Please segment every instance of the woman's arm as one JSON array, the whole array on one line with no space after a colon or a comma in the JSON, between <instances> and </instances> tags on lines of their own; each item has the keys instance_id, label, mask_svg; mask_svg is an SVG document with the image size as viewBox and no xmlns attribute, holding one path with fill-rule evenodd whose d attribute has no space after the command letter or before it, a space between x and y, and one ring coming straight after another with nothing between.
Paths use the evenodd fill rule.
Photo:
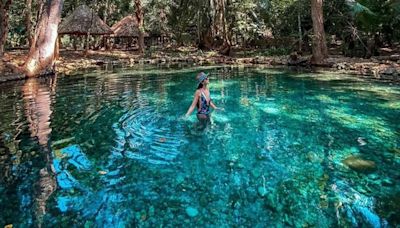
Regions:
<instances>
[{"instance_id":1,"label":"woman's arm","mask_svg":"<svg viewBox=\"0 0 400 228\"><path fill-rule=\"evenodd\" d=\"M187 117L190 116L190 115L193 111L195 107L198 102L199 96L199 91L197 90L194 95L194 97L192 103L187 112L185 116Z\"/></svg>"},{"instance_id":2,"label":"woman's arm","mask_svg":"<svg viewBox=\"0 0 400 228\"><path fill-rule=\"evenodd\" d=\"M225 109L224 108L220 108L215 105L212 101L212 99L210 102L210 106L215 110L217 110L224 111Z\"/></svg>"},{"instance_id":3,"label":"woman's arm","mask_svg":"<svg viewBox=\"0 0 400 228\"><path fill-rule=\"evenodd\" d=\"M214 109L216 110L219 109L212 101L211 99L210 102L210 106Z\"/></svg>"}]
</instances>

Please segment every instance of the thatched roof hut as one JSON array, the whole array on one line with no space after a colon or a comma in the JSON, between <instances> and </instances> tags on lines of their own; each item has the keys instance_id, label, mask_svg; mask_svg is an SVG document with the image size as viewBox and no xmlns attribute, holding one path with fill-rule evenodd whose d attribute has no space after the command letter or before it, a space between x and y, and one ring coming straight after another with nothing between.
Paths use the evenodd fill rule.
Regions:
<instances>
[{"instance_id":1,"label":"thatched roof hut","mask_svg":"<svg viewBox=\"0 0 400 228\"><path fill-rule=\"evenodd\" d=\"M139 32L138 23L135 17L131 15L125 17L111 27L111 28L113 32L113 37L137 37L139 36ZM143 35L146 37L149 35L146 33Z\"/></svg>"},{"instance_id":2,"label":"thatched roof hut","mask_svg":"<svg viewBox=\"0 0 400 228\"><path fill-rule=\"evenodd\" d=\"M72 14L65 18L60 25L58 31L59 34L68 34L81 35L85 35L89 32L92 35L99 35L112 34L111 28L105 24L95 12L86 5L81 5L74 10Z\"/></svg>"},{"instance_id":3,"label":"thatched roof hut","mask_svg":"<svg viewBox=\"0 0 400 228\"><path fill-rule=\"evenodd\" d=\"M139 33L138 23L135 17L131 16L126 16L118 22L111 27L113 34L114 37L136 37L140 34Z\"/></svg>"}]
</instances>

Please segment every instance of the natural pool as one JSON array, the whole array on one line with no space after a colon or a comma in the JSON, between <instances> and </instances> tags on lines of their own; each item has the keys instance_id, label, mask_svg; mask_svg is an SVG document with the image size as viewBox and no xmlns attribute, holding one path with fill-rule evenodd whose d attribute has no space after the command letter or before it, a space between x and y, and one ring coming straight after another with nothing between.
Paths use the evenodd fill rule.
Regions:
<instances>
[{"instance_id":1,"label":"natural pool","mask_svg":"<svg viewBox=\"0 0 400 228\"><path fill-rule=\"evenodd\" d=\"M379 227L400 226L400 86L342 75L324 75L305 73L291 73L260 68L210 67L206 68L152 68L118 69L86 73L70 77L32 79L0 85L0 226L12 224L16 227L35 226L40 223L45 227L114 227L133 226L154 227L166 226L171 227L193 225L203 227L229 227L234 226L259 227L308 226L321 227L340 226ZM205 128L198 124L194 114L187 120L181 119L191 102L196 85L194 75L202 69L210 73L210 90L214 103L226 110L212 113L212 122Z\"/></svg>"}]
</instances>

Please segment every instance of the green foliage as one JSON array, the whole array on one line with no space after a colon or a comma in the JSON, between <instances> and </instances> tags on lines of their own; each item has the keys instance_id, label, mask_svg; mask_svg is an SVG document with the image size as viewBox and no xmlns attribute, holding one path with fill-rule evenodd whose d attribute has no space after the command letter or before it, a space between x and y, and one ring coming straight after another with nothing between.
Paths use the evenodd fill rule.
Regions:
<instances>
[{"instance_id":1,"label":"green foliage","mask_svg":"<svg viewBox=\"0 0 400 228\"><path fill-rule=\"evenodd\" d=\"M168 0L153 0L148 3L148 4L146 8L145 19L145 25L147 29L147 31L151 32L153 34L157 34L168 33L169 31L169 26L167 22L167 16L171 13L169 5L170 5Z\"/></svg>"},{"instance_id":2,"label":"green foliage","mask_svg":"<svg viewBox=\"0 0 400 228\"><path fill-rule=\"evenodd\" d=\"M400 39L400 34L398 30L400 26L400 0L356 0L346 0L347 4L354 19L354 21L358 28L365 32L369 34L383 34L389 42L393 39Z\"/></svg>"},{"instance_id":3,"label":"green foliage","mask_svg":"<svg viewBox=\"0 0 400 228\"><path fill-rule=\"evenodd\" d=\"M299 19L304 42L309 42L312 34L312 23L310 9L310 0L224 0L225 6L226 29L230 38L239 37L244 38L244 44L255 44L265 42L267 35L278 39L291 37L297 39L299 34ZM371 36L378 34L389 42L400 41L400 0L325 0L324 5L324 15L325 29L327 33L343 39L354 31L353 27L357 28L360 36ZM179 44L196 44L206 34L211 31L215 17L215 0L142 0L144 12L144 29L151 34L169 34ZM79 5L86 4L95 10L101 18L107 18L107 23L110 27L125 16L135 14L133 0L71 0L64 2L62 17L66 17ZM7 39L7 47L16 47L26 45L26 32L24 21L25 0L14 0L10 10L10 16L9 39ZM32 10L32 21L35 26L39 1L33 1ZM279 46L277 50L272 50L271 54L279 51Z\"/></svg>"},{"instance_id":4,"label":"green foliage","mask_svg":"<svg viewBox=\"0 0 400 228\"><path fill-rule=\"evenodd\" d=\"M167 16L168 21L168 25L173 28L173 34L178 44L183 44L189 35L188 30L195 24L194 20L197 13L197 9L195 8L197 1L185 0L171 0L170 8L170 12Z\"/></svg>"},{"instance_id":5,"label":"green foliage","mask_svg":"<svg viewBox=\"0 0 400 228\"><path fill-rule=\"evenodd\" d=\"M244 39L248 40L261 34L263 29L265 29L265 25L263 21L259 19L259 16L255 12L257 8L257 5L255 1L247 0L241 1L233 1L231 5L229 5L227 17L230 22L230 27L235 34L240 34Z\"/></svg>"},{"instance_id":6,"label":"green foliage","mask_svg":"<svg viewBox=\"0 0 400 228\"><path fill-rule=\"evenodd\" d=\"M265 56L278 56L287 55L291 53L292 51L290 47L280 47L276 48L275 47L267 49L264 53Z\"/></svg>"}]
</instances>

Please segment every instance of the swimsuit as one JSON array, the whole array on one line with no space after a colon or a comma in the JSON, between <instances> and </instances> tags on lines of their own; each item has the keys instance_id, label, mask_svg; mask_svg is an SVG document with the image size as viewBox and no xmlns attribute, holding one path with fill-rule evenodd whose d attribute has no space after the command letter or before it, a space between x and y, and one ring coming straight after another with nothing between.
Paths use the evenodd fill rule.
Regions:
<instances>
[{"instance_id":1,"label":"swimsuit","mask_svg":"<svg viewBox=\"0 0 400 228\"><path fill-rule=\"evenodd\" d=\"M210 114L210 105L208 101L207 103L206 94L205 96L204 91L201 91L200 99L198 105L198 110L197 114L201 114L208 115ZM210 101L211 103L211 99L210 97Z\"/></svg>"}]
</instances>

